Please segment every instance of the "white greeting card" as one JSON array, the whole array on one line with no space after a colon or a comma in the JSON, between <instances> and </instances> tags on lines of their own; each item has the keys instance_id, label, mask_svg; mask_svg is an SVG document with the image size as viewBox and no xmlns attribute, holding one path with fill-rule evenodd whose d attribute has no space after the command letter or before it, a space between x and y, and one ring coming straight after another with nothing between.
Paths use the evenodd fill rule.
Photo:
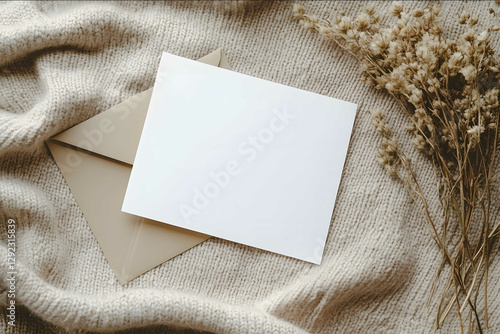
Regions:
<instances>
[{"instance_id":1,"label":"white greeting card","mask_svg":"<svg viewBox=\"0 0 500 334\"><path fill-rule=\"evenodd\" d=\"M125 212L284 255L319 264L322 256L349 142L356 111L355 104L297 89L169 54L163 53L145 123L122 208Z\"/></svg>"}]
</instances>

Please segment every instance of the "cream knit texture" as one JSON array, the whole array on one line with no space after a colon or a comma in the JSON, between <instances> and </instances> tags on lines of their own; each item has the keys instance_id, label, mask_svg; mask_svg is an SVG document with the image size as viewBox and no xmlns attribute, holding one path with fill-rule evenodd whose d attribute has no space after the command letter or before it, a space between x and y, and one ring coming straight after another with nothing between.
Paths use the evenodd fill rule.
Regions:
<instances>
[{"instance_id":1,"label":"cream knit texture","mask_svg":"<svg viewBox=\"0 0 500 334\"><path fill-rule=\"evenodd\" d=\"M412 203L402 186L386 174L376 163L375 154L379 140L371 124L370 110L381 109L393 126L397 137L413 159L435 215L439 210L432 167L410 147L404 127L408 124L396 103L388 96L369 87L361 81L359 66L353 58L319 36L303 30L291 17L293 2L240 2L226 5L203 2L26 2L0 3L0 332L24 333L117 331L184 332L201 331L225 333L429 333L434 332L437 297L427 309L426 304L440 257L417 203ZM162 50L193 59L199 58L221 47L235 71L356 103L359 107L322 264L319 266L219 239L212 238L150 271L123 287L116 280L72 194L44 143L50 137L83 121L152 86ZM15 219L17 240L16 263L16 328L6 324L7 288L7 219ZM443 27L448 36L456 36L463 29L455 22L465 8L483 21L489 23L488 6L495 6L494 1L471 2L443 1ZM490 268L488 301L491 333L500 333L500 270L497 257ZM327 17L340 12L355 16L364 4L360 1L336 2L305 2L308 12ZM441 333L459 333L459 323L453 309ZM389 3L377 2L375 7L384 13L388 13ZM500 51L500 41L497 33L492 42ZM415 9L423 3L409 2L405 5Z\"/></svg>"}]
</instances>

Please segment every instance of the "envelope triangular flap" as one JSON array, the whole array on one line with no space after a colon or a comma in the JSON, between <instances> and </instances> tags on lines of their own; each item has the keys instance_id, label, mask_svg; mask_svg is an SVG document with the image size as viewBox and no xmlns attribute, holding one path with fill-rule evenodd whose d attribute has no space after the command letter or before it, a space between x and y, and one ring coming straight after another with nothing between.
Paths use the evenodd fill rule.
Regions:
<instances>
[{"instance_id":1,"label":"envelope triangular flap","mask_svg":"<svg viewBox=\"0 0 500 334\"><path fill-rule=\"evenodd\" d=\"M151 88L126 100L119 104L59 134L51 139L64 143L132 165L137 149L148 108L152 92ZM229 69L229 64L223 52L219 49L200 59L198 61L215 66L222 66Z\"/></svg>"},{"instance_id":2,"label":"envelope triangular flap","mask_svg":"<svg viewBox=\"0 0 500 334\"><path fill-rule=\"evenodd\" d=\"M81 209L111 267L121 283L125 283L126 279L121 272L127 258L123 255L127 253L134 230L137 216L126 214L116 209L124 198L116 195L124 192L130 173L130 168L125 165L102 159L97 156L83 153L76 153L72 149L49 141L47 144L66 181ZM79 161L70 166L64 165L71 153Z\"/></svg>"}]
</instances>

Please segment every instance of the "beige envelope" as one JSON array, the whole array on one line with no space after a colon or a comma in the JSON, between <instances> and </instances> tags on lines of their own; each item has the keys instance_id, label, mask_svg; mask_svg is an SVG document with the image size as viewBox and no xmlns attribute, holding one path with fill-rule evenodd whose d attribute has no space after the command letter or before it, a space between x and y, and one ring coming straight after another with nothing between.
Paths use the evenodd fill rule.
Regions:
<instances>
[{"instance_id":1,"label":"beige envelope","mask_svg":"<svg viewBox=\"0 0 500 334\"><path fill-rule=\"evenodd\" d=\"M56 162L98 241L103 252L120 283L125 284L147 271L206 240L209 236L128 214L121 211L122 204L145 119L152 91L149 89L50 139L47 144ZM231 69L222 51L218 50L198 60L205 63Z\"/></svg>"}]
</instances>

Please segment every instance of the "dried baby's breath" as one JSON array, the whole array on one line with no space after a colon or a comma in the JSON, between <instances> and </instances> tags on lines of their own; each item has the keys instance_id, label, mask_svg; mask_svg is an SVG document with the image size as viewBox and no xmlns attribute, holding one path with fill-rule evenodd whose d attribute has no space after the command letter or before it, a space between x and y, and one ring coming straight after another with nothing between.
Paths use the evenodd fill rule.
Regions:
<instances>
[{"instance_id":1,"label":"dried baby's breath","mask_svg":"<svg viewBox=\"0 0 500 334\"><path fill-rule=\"evenodd\" d=\"M373 122L382 140L376 159L388 173L403 183L413 198L421 203L435 241L444 255L437 280L447 265L450 269L450 274L444 285L442 298L437 308L437 326L439 327L452 309L456 308L463 333L465 320L469 322L469 332L475 328L481 333L483 326L488 328L487 295L488 270L491 252L496 236L500 234L500 222L496 224L489 219L492 203L490 191L493 178L493 168L498 140L500 66L491 43L491 34L499 29L499 23L481 29L479 19L465 12L457 20L465 29L457 40L445 39L439 22L440 3L407 13L402 2L394 2L390 11L396 20L385 27L381 23L374 6L370 5L354 19L342 14L330 22L308 14L303 6L295 5L293 15L309 31L316 32L333 41L356 58L362 67L364 80L378 89L386 91L398 101L411 123L408 127L414 147L433 163L439 184L438 189L443 211L442 217L433 217L410 161L399 147L381 112L373 112ZM484 320L478 314L477 298L484 291ZM489 12L498 20L497 14L493 8ZM457 230L459 235L450 235L452 230Z\"/></svg>"}]
</instances>

